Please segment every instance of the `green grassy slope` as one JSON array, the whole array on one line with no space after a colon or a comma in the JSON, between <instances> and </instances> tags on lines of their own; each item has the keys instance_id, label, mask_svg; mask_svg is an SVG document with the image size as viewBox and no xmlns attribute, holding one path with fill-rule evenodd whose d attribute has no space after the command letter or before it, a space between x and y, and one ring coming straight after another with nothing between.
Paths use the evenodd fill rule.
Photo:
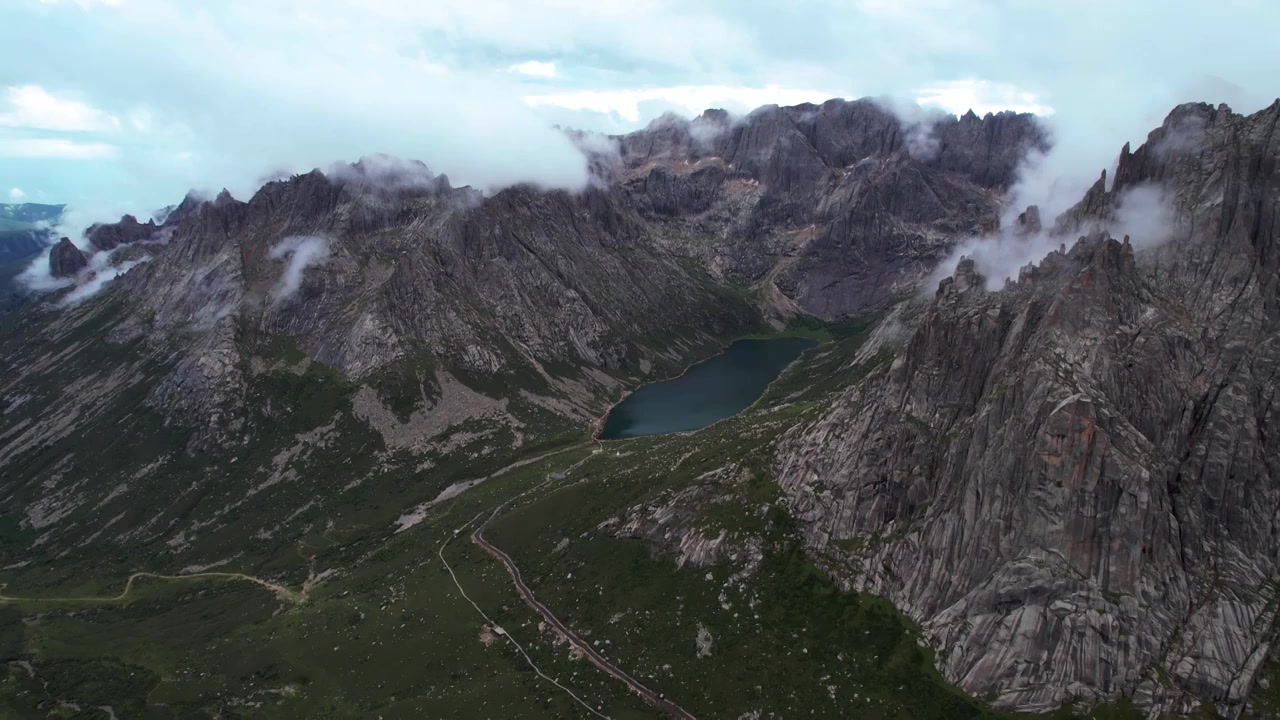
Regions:
<instances>
[{"instance_id":1,"label":"green grassy slope","mask_svg":"<svg viewBox=\"0 0 1280 720\"><path fill-rule=\"evenodd\" d=\"M608 718L651 718L659 715L619 683L572 654L521 600L501 565L467 539L475 520L516 497L484 534L513 557L538 598L605 656L699 717L986 718L997 714L941 681L917 630L881 599L841 591L805 555L777 498L771 459L774 440L868 370L850 361L864 334L819 328L833 339L805 354L749 411L696 433L599 443L559 436L501 457L440 457L430 470L375 473L359 493L322 507L294 536L252 539L214 532L199 542L223 544L231 560L211 571L241 572L285 585L306 597L299 603L237 578L139 579L120 599L128 575L161 559L126 552L90 565L69 560L0 571L1 594L28 599L0 601L0 717L107 717L106 706L120 718L544 718L595 717L565 691L536 674L530 663ZM300 425L282 417L275 431L287 437L319 415L352 425L307 465L310 483L295 491L322 498L381 450L379 439L348 418L350 387L319 369L299 375L263 376L258 404L291 397ZM678 549L619 530L628 519L664 505L680 510L680 527L719 541L722 552L708 565L678 564ZM475 477L548 450L560 451L492 478L429 510L423 522L404 532L394 533L394 517L455 480ZM441 553L472 601L527 651L485 631L486 621L458 591ZM242 511L270 517L286 507L250 505ZM0 541L16 527L0 523Z\"/></svg>"}]
</instances>

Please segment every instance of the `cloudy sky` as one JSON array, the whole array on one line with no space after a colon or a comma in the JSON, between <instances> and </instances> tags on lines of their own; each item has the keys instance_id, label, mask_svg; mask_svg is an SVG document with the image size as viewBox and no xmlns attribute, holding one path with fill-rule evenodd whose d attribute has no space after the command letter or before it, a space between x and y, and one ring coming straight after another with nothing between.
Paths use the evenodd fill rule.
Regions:
<instances>
[{"instance_id":1,"label":"cloudy sky","mask_svg":"<svg viewBox=\"0 0 1280 720\"><path fill-rule=\"evenodd\" d=\"M1140 141L1178 101L1204 100L1253 111L1280 95L1280 55L1273 46L1280 10L1276 0L656 0L547 0L536 3L487 0L0 0L0 192L12 200L66 202L101 211L148 211L180 199L187 188L228 189L244 198L266 177L382 152L421 160L458 181L492 189L520 181L572 188L585 182L584 162L552 124L609 132L634 130L667 110L690 115L712 106L743 112L761 104L887 95L956 112L1013 109L1048 114L1063 152L1063 171L1095 176L1126 140Z\"/></svg>"}]
</instances>

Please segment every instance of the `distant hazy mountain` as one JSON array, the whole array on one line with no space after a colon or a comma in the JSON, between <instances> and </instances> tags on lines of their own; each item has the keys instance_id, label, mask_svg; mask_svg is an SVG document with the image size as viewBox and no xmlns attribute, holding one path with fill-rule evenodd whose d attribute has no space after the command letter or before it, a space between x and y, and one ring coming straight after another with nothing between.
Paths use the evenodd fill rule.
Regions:
<instances>
[{"instance_id":1,"label":"distant hazy mountain","mask_svg":"<svg viewBox=\"0 0 1280 720\"><path fill-rule=\"evenodd\" d=\"M7 229L8 223L31 224L42 222L56 222L61 216L65 208L63 204L56 205L32 203L23 203L19 204L0 204L0 227Z\"/></svg>"},{"instance_id":2,"label":"distant hazy mountain","mask_svg":"<svg viewBox=\"0 0 1280 720\"><path fill-rule=\"evenodd\" d=\"M0 308L7 307L17 289L12 279L29 264L29 259L40 253L53 240L51 227L60 221L65 205L54 205L30 203L17 204L0 204Z\"/></svg>"},{"instance_id":3,"label":"distant hazy mountain","mask_svg":"<svg viewBox=\"0 0 1280 720\"><path fill-rule=\"evenodd\" d=\"M26 203L22 204L0 204L0 261L32 255L40 251L44 245L43 241L49 226L56 224L60 219L66 205L54 205Z\"/></svg>"}]
</instances>

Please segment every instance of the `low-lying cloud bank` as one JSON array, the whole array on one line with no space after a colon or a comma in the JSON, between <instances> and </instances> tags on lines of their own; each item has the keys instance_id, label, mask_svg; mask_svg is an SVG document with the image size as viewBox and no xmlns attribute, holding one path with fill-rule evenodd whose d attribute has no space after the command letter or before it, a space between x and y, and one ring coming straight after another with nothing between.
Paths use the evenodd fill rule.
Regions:
<instances>
[{"instance_id":1,"label":"low-lying cloud bank","mask_svg":"<svg viewBox=\"0 0 1280 720\"><path fill-rule=\"evenodd\" d=\"M44 293L74 288L57 300L58 307L67 307L79 304L99 294L114 280L138 266L151 260L151 255L144 255L116 263L116 256L128 246L121 246L109 251L98 251L86 245L80 248L89 253L88 264L74 276L58 278L51 275L49 257L53 246L47 248L34 258L30 265L15 278L20 287L30 292ZM82 235L78 246L84 241Z\"/></svg>"},{"instance_id":2,"label":"low-lying cloud bank","mask_svg":"<svg viewBox=\"0 0 1280 720\"><path fill-rule=\"evenodd\" d=\"M116 264L109 264L114 251L95 253L90 259L90 264L78 277L85 279L59 301L62 307L72 306L88 300L103 291L109 283L138 266L151 260L150 256L135 258Z\"/></svg>"},{"instance_id":3,"label":"low-lying cloud bank","mask_svg":"<svg viewBox=\"0 0 1280 720\"><path fill-rule=\"evenodd\" d=\"M1037 265L1050 253L1064 243L1069 247L1075 242L1076 236L1051 234L1054 218L1041 215L1044 228L1033 232L1025 232L1017 221L1019 211L1011 208L1002 222L1001 231L995 235L969 238L959 243L921 290L931 293L942 279L952 274L961 257L973 258L976 269L986 277L986 289L994 291L1004 287L1006 280L1016 280L1022 267ZM1128 235L1136 250L1155 247L1172 239L1177 231L1176 219L1163 190L1159 186L1147 184L1125 189L1119 196L1112 219L1098 223L1098 228L1105 230L1118 239Z\"/></svg>"},{"instance_id":4,"label":"low-lying cloud bank","mask_svg":"<svg viewBox=\"0 0 1280 720\"><path fill-rule=\"evenodd\" d=\"M954 117L953 114L937 106L920 104L914 101L887 95L872 99L876 104L896 117L903 130L907 151L912 158L925 162L935 159L941 149L941 142L936 133L936 128L939 123Z\"/></svg>"},{"instance_id":5,"label":"low-lying cloud bank","mask_svg":"<svg viewBox=\"0 0 1280 720\"><path fill-rule=\"evenodd\" d=\"M54 277L50 270L50 257L52 244L32 259L31 263L27 268L17 275L15 279L20 287L32 292L48 292L68 287L75 285L75 279L71 277L63 278Z\"/></svg>"},{"instance_id":6,"label":"low-lying cloud bank","mask_svg":"<svg viewBox=\"0 0 1280 720\"><path fill-rule=\"evenodd\" d=\"M964 240L936 270L933 281L951 274L961 255L971 257L991 288L1003 287L1005 277L1016 278L1022 266L1038 263L1064 240L1070 245L1075 237L1050 237L1048 233L1060 215L1082 200L1104 170L1108 179L1113 177L1123 144L1141 145L1177 105L1188 102L1227 103L1236 113L1249 114L1264 108L1273 98L1215 78L1194 78L1186 69L1170 68L1172 77L1158 92L1118 94L1113 102L1087 102L1088 87L1070 87L1072 101L1048 117L1037 118L1051 140L1047 152L1033 151L1022 162L1016 183L1006 194L1000 232L993 236ZM1163 244L1177 231L1175 214L1159 186L1128 187L1117 200L1112 218L1100 226L1118 238L1128 234L1137 249ZM1156 152L1184 151L1198 136L1199 127L1180 127L1166 135ZM1045 231L1028 236L1019 230L1017 216L1032 205L1038 207ZM1102 100L1112 99L1114 89L1099 86L1097 93ZM937 288L934 281L925 289Z\"/></svg>"}]
</instances>

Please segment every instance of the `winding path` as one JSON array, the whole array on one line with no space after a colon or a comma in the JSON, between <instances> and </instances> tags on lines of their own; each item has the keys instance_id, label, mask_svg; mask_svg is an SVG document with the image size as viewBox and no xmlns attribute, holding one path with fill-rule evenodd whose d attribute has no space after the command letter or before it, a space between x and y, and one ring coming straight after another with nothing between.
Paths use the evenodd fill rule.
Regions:
<instances>
[{"instance_id":1,"label":"winding path","mask_svg":"<svg viewBox=\"0 0 1280 720\"><path fill-rule=\"evenodd\" d=\"M649 704L665 712L672 717L688 720L695 720L694 716L679 706L653 691L605 658L564 624L544 605L537 599L522 579L519 569L509 555L483 538L482 533L484 524L471 535L472 542L480 546L504 565L511 577L517 591L528 606L535 611L550 625L576 650L583 654L595 667L622 682Z\"/></svg>"},{"instance_id":2,"label":"winding path","mask_svg":"<svg viewBox=\"0 0 1280 720\"><path fill-rule=\"evenodd\" d=\"M0 585L0 602L117 602L125 599L133 589L135 581L139 578L146 577L163 580L183 580L205 578L215 578L241 580L253 583L271 591L281 599L297 605L306 599L307 587L301 592L292 590L282 585L241 573L223 572L206 572L176 575L168 575L146 572L137 572L129 576L122 592L116 596L48 597L15 597L2 594L5 585Z\"/></svg>"},{"instance_id":3,"label":"winding path","mask_svg":"<svg viewBox=\"0 0 1280 720\"><path fill-rule=\"evenodd\" d=\"M571 690L543 672L520 643L509 632L504 629L503 636L516 647L527 663L538 676L551 683L564 692L593 715L606 720L612 720L607 716L599 711ZM452 533L438 549L438 555L462 597L481 615L490 626L497 627L497 625L466 593L448 561L444 558L444 551L450 541L464 529L483 515L483 510L469 521Z\"/></svg>"},{"instance_id":4,"label":"winding path","mask_svg":"<svg viewBox=\"0 0 1280 720\"><path fill-rule=\"evenodd\" d=\"M560 479L584 460L560 473L552 473L541 483L498 504L470 536L472 542L485 550L504 565L512 579L514 586L524 602L549 624L575 650L582 654L592 665L621 682L649 704L663 711L672 717L684 720L697 720L692 714L647 687L638 680L615 665L584 641L538 600L524 582L517 566L506 553L483 538L483 529L509 505L519 499L542 488L555 479ZM484 510L453 531L439 548L438 554L459 592L491 626L495 624L488 616L466 593L444 555L444 549L454 538L484 515ZM595 716L609 718L591 706L574 692L546 674L536 665L525 650L505 629L503 635L518 649L532 669L540 676L561 689Z\"/></svg>"}]
</instances>

